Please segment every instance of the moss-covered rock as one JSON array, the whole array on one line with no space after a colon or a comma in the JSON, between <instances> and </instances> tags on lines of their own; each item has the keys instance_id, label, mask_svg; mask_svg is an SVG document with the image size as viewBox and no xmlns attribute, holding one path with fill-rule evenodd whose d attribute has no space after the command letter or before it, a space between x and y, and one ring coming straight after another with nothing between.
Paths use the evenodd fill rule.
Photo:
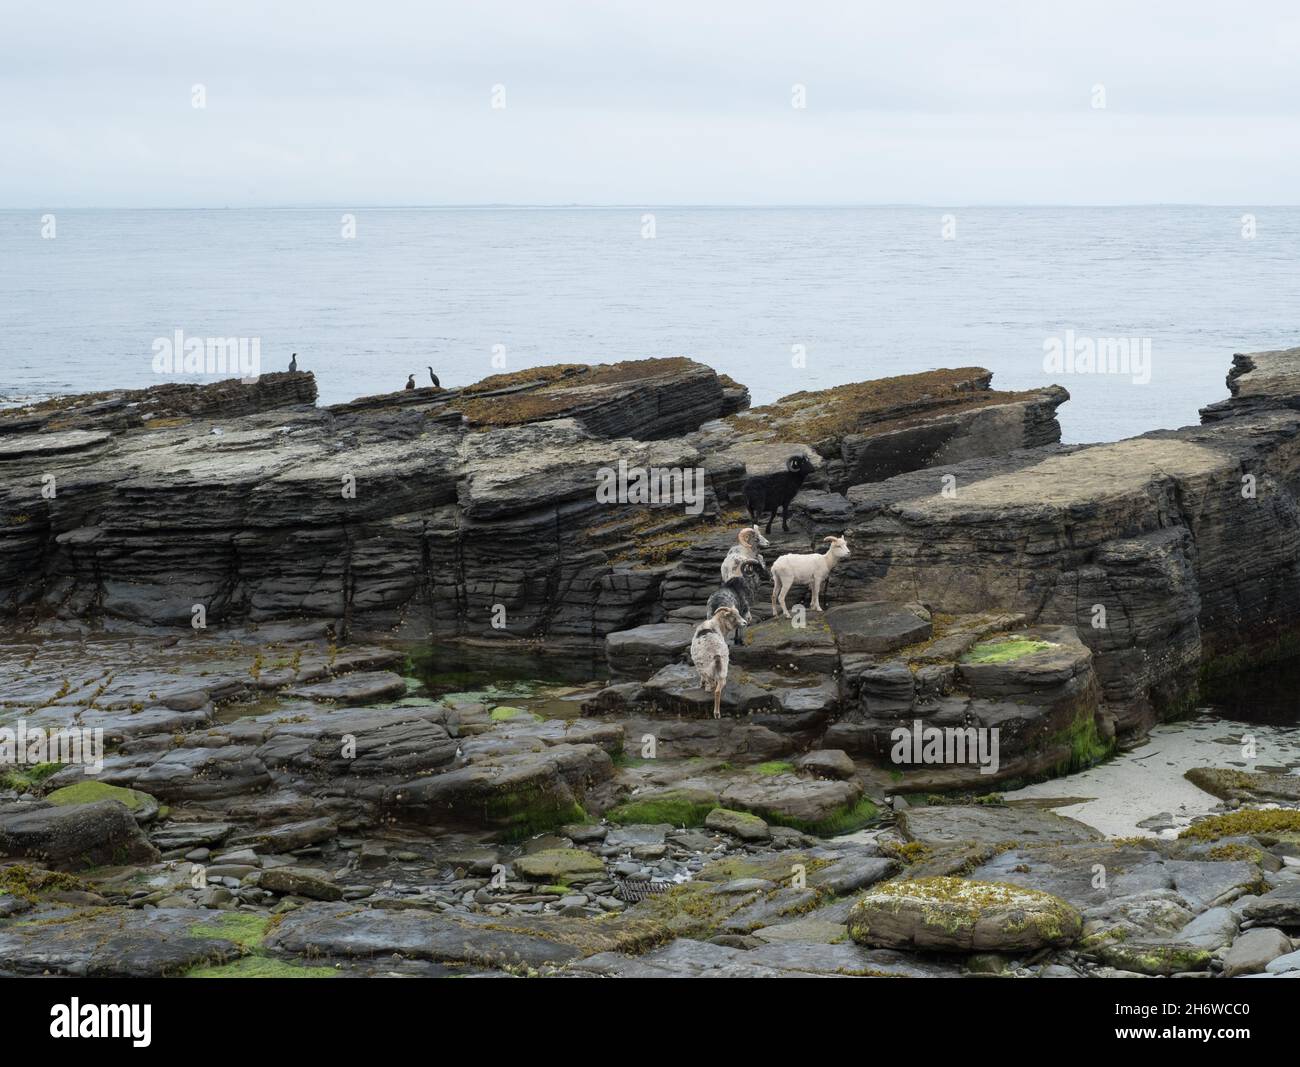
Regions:
<instances>
[{"instance_id":1,"label":"moss-covered rock","mask_svg":"<svg viewBox=\"0 0 1300 1067\"><path fill-rule=\"evenodd\" d=\"M88 883L70 873L51 871L23 864L10 864L0 867L0 896L11 896L30 904L49 899L56 899L59 894L67 892L88 892L93 889Z\"/></svg>"},{"instance_id":2,"label":"moss-covered rock","mask_svg":"<svg viewBox=\"0 0 1300 1067\"><path fill-rule=\"evenodd\" d=\"M549 884L566 885L573 879L588 876L601 876L604 872L604 865L599 857L582 849L560 848L545 850L522 857L513 863L516 872L529 880Z\"/></svg>"},{"instance_id":3,"label":"moss-covered rock","mask_svg":"<svg viewBox=\"0 0 1300 1067\"><path fill-rule=\"evenodd\" d=\"M1204 841L1214 841L1225 837L1252 836L1266 840L1281 834L1291 834L1300 833L1300 809L1244 809L1199 819L1181 832L1180 838Z\"/></svg>"},{"instance_id":4,"label":"moss-covered rock","mask_svg":"<svg viewBox=\"0 0 1300 1067\"><path fill-rule=\"evenodd\" d=\"M1018 952L1070 945L1079 935L1083 923L1077 910L1065 901L1050 894L1007 884L975 882L955 877L934 877L885 883L874 888L855 904L849 915L849 931L855 942L876 947L961 952Z\"/></svg>"},{"instance_id":5,"label":"moss-covered rock","mask_svg":"<svg viewBox=\"0 0 1300 1067\"><path fill-rule=\"evenodd\" d=\"M55 763L39 763L41 764L13 766L0 771L0 789L7 790L11 789L21 793L29 792L34 789L44 780L62 769L62 765Z\"/></svg>"},{"instance_id":6,"label":"moss-covered rock","mask_svg":"<svg viewBox=\"0 0 1300 1067\"><path fill-rule=\"evenodd\" d=\"M621 825L666 823L679 827L697 827L703 825L708 815L718 804L718 796L705 790L689 789L669 789L654 794L641 796L610 809L604 814L607 820Z\"/></svg>"},{"instance_id":7,"label":"moss-covered rock","mask_svg":"<svg viewBox=\"0 0 1300 1067\"><path fill-rule=\"evenodd\" d=\"M503 705L493 708L489 714L489 718L496 722L507 722L532 719L539 722L541 717L521 708Z\"/></svg>"},{"instance_id":8,"label":"moss-covered rock","mask_svg":"<svg viewBox=\"0 0 1300 1067\"><path fill-rule=\"evenodd\" d=\"M723 808L716 808L706 816L705 826L734 836L746 841L761 841L770 839L771 833L765 821L755 815Z\"/></svg>"},{"instance_id":9,"label":"moss-covered rock","mask_svg":"<svg viewBox=\"0 0 1300 1067\"><path fill-rule=\"evenodd\" d=\"M148 793L88 779L54 790L43 798L50 803L60 805L82 804L105 799L117 800L128 808L136 818L137 822L146 822L156 816L159 810L159 802Z\"/></svg>"},{"instance_id":10,"label":"moss-covered rock","mask_svg":"<svg viewBox=\"0 0 1300 1067\"><path fill-rule=\"evenodd\" d=\"M248 956L227 964L201 966L188 972L186 978L219 978L290 979L335 978L341 976L334 968L322 966L303 966L261 956Z\"/></svg>"},{"instance_id":11,"label":"moss-covered rock","mask_svg":"<svg viewBox=\"0 0 1300 1067\"><path fill-rule=\"evenodd\" d=\"M212 918L195 924L188 931L190 938L211 939L232 942L247 950L251 950L260 946L263 940L274 928L276 920L271 916L261 913L231 911L214 913Z\"/></svg>"},{"instance_id":12,"label":"moss-covered rock","mask_svg":"<svg viewBox=\"0 0 1300 1067\"><path fill-rule=\"evenodd\" d=\"M1199 788L1225 800L1266 801L1300 801L1300 775L1245 771L1218 767L1200 767L1188 770L1183 776Z\"/></svg>"},{"instance_id":13,"label":"moss-covered rock","mask_svg":"<svg viewBox=\"0 0 1300 1067\"><path fill-rule=\"evenodd\" d=\"M1208 965L1212 954L1207 948L1169 942L1111 941L1100 946L1096 953L1102 961L1116 968L1148 975L1167 976L1178 973L1204 970Z\"/></svg>"},{"instance_id":14,"label":"moss-covered rock","mask_svg":"<svg viewBox=\"0 0 1300 1067\"><path fill-rule=\"evenodd\" d=\"M1056 646L1046 641L1020 637L1006 637L977 644L962 658L962 663L1005 663L1020 659L1033 653L1049 650Z\"/></svg>"}]
</instances>

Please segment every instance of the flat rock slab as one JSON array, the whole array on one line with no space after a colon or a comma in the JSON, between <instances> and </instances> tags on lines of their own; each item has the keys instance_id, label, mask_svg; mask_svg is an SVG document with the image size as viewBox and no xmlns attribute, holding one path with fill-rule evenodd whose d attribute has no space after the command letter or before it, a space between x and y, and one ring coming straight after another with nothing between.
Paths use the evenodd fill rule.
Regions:
<instances>
[{"instance_id":1,"label":"flat rock slab","mask_svg":"<svg viewBox=\"0 0 1300 1067\"><path fill-rule=\"evenodd\" d=\"M862 795L862 787L856 782L820 779L809 779L786 773L774 775L754 775L728 785L721 794L721 802L725 807L742 809L781 821L811 826L822 822L856 803Z\"/></svg>"},{"instance_id":2,"label":"flat rock slab","mask_svg":"<svg viewBox=\"0 0 1300 1067\"><path fill-rule=\"evenodd\" d=\"M679 622L665 622L644 625L627 630L613 632L607 635L605 641L606 658L612 671L616 674L644 679L662 667L681 660L689 647L695 627L699 623Z\"/></svg>"},{"instance_id":3,"label":"flat rock slab","mask_svg":"<svg viewBox=\"0 0 1300 1067\"><path fill-rule=\"evenodd\" d=\"M883 977L958 977L962 971L956 966L893 950L868 948L848 941L832 944L803 941L779 940L752 950L747 955L758 963L785 971L795 971L836 976Z\"/></svg>"},{"instance_id":4,"label":"flat rock slab","mask_svg":"<svg viewBox=\"0 0 1300 1067\"><path fill-rule=\"evenodd\" d=\"M778 941L747 950L690 939L680 939L636 957L606 952L570 964L563 970L566 974L637 978L820 977L959 977L959 968L890 950L866 948L849 942L834 944L806 941Z\"/></svg>"},{"instance_id":5,"label":"flat rock slab","mask_svg":"<svg viewBox=\"0 0 1300 1067\"><path fill-rule=\"evenodd\" d=\"M892 859L868 854L864 852L846 855L810 875L808 879L809 884L820 889L828 890L837 895L850 894L891 876L898 870L898 863Z\"/></svg>"},{"instance_id":6,"label":"flat rock slab","mask_svg":"<svg viewBox=\"0 0 1300 1067\"><path fill-rule=\"evenodd\" d=\"M689 664L672 664L655 673L644 685L643 695L659 708L666 711L712 718L713 694L701 688L697 671ZM771 691L749 681L746 672L737 668L734 659L722 694L721 709L724 715L740 715L760 710L776 711L780 706L778 699Z\"/></svg>"},{"instance_id":7,"label":"flat rock slab","mask_svg":"<svg viewBox=\"0 0 1300 1067\"><path fill-rule=\"evenodd\" d=\"M39 434L15 434L0 436L0 462L12 459L37 457L85 450L110 441L114 435L107 431L68 430L59 432L47 432Z\"/></svg>"},{"instance_id":8,"label":"flat rock slab","mask_svg":"<svg viewBox=\"0 0 1300 1067\"><path fill-rule=\"evenodd\" d=\"M1178 941L1215 952L1231 944L1237 932L1239 922L1228 907L1214 907L1197 916L1184 926L1174 938Z\"/></svg>"},{"instance_id":9,"label":"flat rock slab","mask_svg":"<svg viewBox=\"0 0 1300 1067\"><path fill-rule=\"evenodd\" d=\"M1066 842L1056 845L1039 845L1005 850L978 866L970 875L975 880L1009 883L1053 893L1081 908L1102 910L1097 919L1109 916L1114 925L1127 929L1133 919L1133 901L1155 902L1161 894L1184 910L1185 918L1241 895L1259 882L1259 868L1247 861L1211 861L1171 860L1150 849L1104 841ZM1105 888L1096 886L1092 871L1099 864L1108 872ZM1160 932L1172 932L1176 925Z\"/></svg>"},{"instance_id":10,"label":"flat rock slab","mask_svg":"<svg viewBox=\"0 0 1300 1067\"><path fill-rule=\"evenodd\" d=\"M240 954L239 946L223 938L202 936L203 922L218 914L185 908L128 909L118 908L80 911L71 909L39 910L0 927L0 970L32 975L48 972L78 977L155 977L178 974L203 963L227 960Z\"/></svg>"},{"instance_id":11,"label":"flat rock slab","mask_svg":"<svg viewBox=\"0 0 1300 1067\"><path fill-rule=\"evenodd\" d=\"M760 928L753 935L766 942L809 942L825 944L831 944L844 938L847 932L846 925L825 920L814 915L786 923L779 923Z\"/></svg>"},{"instance_id":12,"label":"flat rock slab","mask_svg":"<svg viewBox=\"0 0 1300 1067\"><path fill-rule=\"evenodd\" d=\"M806 616L806 625L796 628L789 619L781 617L767 619L745 628L741 645L732 649L732 663L751 668L796 668L802 671L829 674L839 666L839 652L832 632L821 614L809 611ZM768 608L760 604L755 607L755 615L765 614Z\"/></svg>"},{"instance_id":13,"label":"flat rock slab","mask_svg":"<svg viewBox=\"0 0 1300 1067\"><path fill-rule=\"evenodd\" d=\"M320 872L303 868L289 867L276 867L264 871L258 884L262 889L279 894L301 896L316 900L327 901L336 901L342 898L343 890L331 881L322 876Z\"/></svg>"},{"instance_id":14,"label":"flat rock slab","mask_svg":"<svg viewBox=\"0 0 1300 1067\"><path fill-rule=\"evenodd\" d=\"M337 835L337 825L328 816L281 825L264 831L256 831L241 835L230 842L232 846L247 846L259 854L275 854L292 852L328 841Z\"/></svg>"},{"instance_id":15,"label":"flat rock slab","mask_svg":"<svg viewBox=\"0 0 1300 1067\"><path fill-rule=\"evenodd\" d=\"M957 668L960 681L976 696L997 700L1009 697L1024 696L1058 688L1091 668L1092 653L1080 640L1074 627L1060 626L1036 626L993 637L972 647L962 658ZM1032 649L1040 643L1048 647L1018 652L1020 648Z\"/></svg>"},{"instance_id":16,"label":"flat rock slab","mask_svg":"<svg viewBox=\"0 0 1300 1067\"><path fill-rule=\"evenodd\" d=\"M1247 905L1244 910L1244 918L1259 923L1264 923L1291 928L1300 927L1300 880L1292 880L1261 896Z\"/></svg>"},{"instance_id":17,"label":"flat rock slab","mask_svg":"<svg viewBox=\"0 0 1300 1067\"><path fill-rule=\"evenodd\" d=\"M267 766L256 756L254 746L229 744L217 747L183 745L168 751L135 777L131 784L137 789L168 801L198 801L248 795L263 791L272 783Z\"/></svg>"},{"instance_id":18,"label":"flat rock slab","mask_svg":"<svg viewBox=\"0 0 1300 1067\"><path fill-rule=\"evenodd\" d=\"M358 909L351 905L304 906L287 915L267 942L267 946L298 955L361 957L397 954L413 958L474 963L487 966L509 964L534 966L565 961L579 954L574 948L529 935L478 928L467 928L433 914L415 910Z\"/></svg>"},{"instance_id":19,"label":"flat rock slab","mask_svg":"<svg viewBox=\"0 0 1300 1067\"><path fill-rule=\"evenodd\" d=\"M796 972L760 962L750 953L743 950L691 939L677 939L669 944L640 956L632 956L614 952L600 953L565 967L564 973L572 975L629 978L747 978L816 977L809 972Z\"/></svg>"},{"instance_id":20,"label":"flat rock slab","mask_svg":"<svg viewBox=\"0 0 1300 1067\"><path fill-rule=\"evenodd\" d=\"M916 610L887 601L866 601L840 605L828 610L825 617L840 652L888 653L929 639L932 634L932 623Z\"/></svg>"},{"instance_id":21,"label":"flat rock slab","mask_svg":"<svg viewBox=\"0 0 1300 1067\"><path fill-rule=\"evenodd\" d=\"M968 806L947 806L907 809L898 815L898 825L908 839L932 846L956 845L969 843L995 845L1011 842L1025 845L1099 841L1104 835L1082 823L1040 809L972 805Z\"/></svg>"},{"instance_id":22,"label":"flat rock slab","mask_svg":"<svg viewBox=\"0 0 1300 1067\"><path fill-rule=\"evenodd\" d=\"M1082 919L1073 907L1056 896L1009 885L982 883L949 877L896 881L876 886L857 902L849 914L849 932L855 941L869 946L947 952L1021 952L1070 945L1081 933Z\"/></svg>"},{"instance_id":23,"label":"flat rock slab","mask_svg":"<svg viewBox=\"0 0 1300 1067\"><path fill-rule=\"evenodd\" d=\"M153 828L150 835L152 843L161 850L166 851L216 846L229 837L234 828L233 824L221 822L208 823L190 822L169 822L161 827Z\"/></svg>"},{"instance_id":24,"label":"flat rock slab","mask_svg":"<svg viewBox=\"0 0 1300 1067\"><path fill-rule=\"evenodd\" d=\"M265 943L266 947L301 955L360 957L397 954L413 958L493 966L554 964L602 951L638 951L666 934L664 928L648 920L620 917L595 923L590 920L555 916L520 916L498 917L470 914L452 916L409 909L358 908L354 903L307 904L286 915Z\"/></svg>"},{"instance_id":25,"label":"flat rock slab","mask_svg":"<svg viewBox=\"0 0 1300 1067\"><path fill-rule=\"evenodd\" d=\"M401 676L389 671L373 671L369 672L357 672L327 681L285 690L285 695L321 702L327 701L360 705L371 704L394 700L406 695L407 687L406 682Z\"/></svg>"},{"instance_id":26,"label":"flat rock slab","mask_svg":"<svg viewBox=\"0 0 1300 1067\"><path fill-rule=\"evenodd\" d=\"M614 768L609 755L602 748L588 744L556 744L538 751L493 758L438 774L420 777L385 789L381 802L385 809L404 818L432 821L511 827L542 814L558 823L570 817L590 787L613 776Z\"/></svg>"}]
</instances>

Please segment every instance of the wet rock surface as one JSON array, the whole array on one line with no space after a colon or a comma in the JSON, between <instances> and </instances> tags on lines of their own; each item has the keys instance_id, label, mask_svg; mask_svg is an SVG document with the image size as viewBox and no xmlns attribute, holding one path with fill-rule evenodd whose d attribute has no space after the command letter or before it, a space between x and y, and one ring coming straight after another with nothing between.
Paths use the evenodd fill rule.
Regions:
<instances>
[{"instance_id":1,"label":"wet rock surface","mask_svg":"<svg viewBox=\"0 0 1300 1067\"><path fill-rule=\"evenodd\" d=\"M1171 805L1142 812L1142 837L1120 837L994 790L1078 771L1108 757L1179 697L1180 677L1229 650L1234 625L1254 655L1266 612L1280 640L1293 612L1287 525L1294 414L1284 353L1241 368L1233 404L1207 414L1205 427L1090 448L1060 448L1054 414L1064 391L998 395L978 369L918 375L748 413L744 391L690 360L538 371L471 386L313 409L310 376L276 376L241 409L222 393L98 397L0 417L0 728L102 730L103 764L89 787L81 765L42 759L0 768L0 975L814 977L1282 975L1300 972L1300 814L1291 765L1207 767L1186 780L1215 798L1195 817ZM718 721L684 654L740 520L737 492L746 474L778 466L795 450L816 458L789 533L774 532L767 562L846 529L855 551L801 625L772 618L762 598L735 651ZM702 514L596 502L595 470L618 462L706 469ZM491 671L426 665L433 637L483 640ZM1246 467L1266 491L1246 521L1233 510ZM48 467L59 474L60 496L40 504L30 478ZM508 668L537 649L560 654L522 679ZM1122 595L1123 607L1097 628L1091 609ZM162 512L192 536L160 537ZM977 746L998 730L996 768ZM1231 550L1241 539L1259 545L1262 562ZM194 604L207 606L207 630L190 628ZM338 494L342 471L356 476L356 497ZM957 497L939 495L941 474L956 475ZM1119 478L1097 474L1101 461L1126 464Z\"/></svg>"}]
</instances>

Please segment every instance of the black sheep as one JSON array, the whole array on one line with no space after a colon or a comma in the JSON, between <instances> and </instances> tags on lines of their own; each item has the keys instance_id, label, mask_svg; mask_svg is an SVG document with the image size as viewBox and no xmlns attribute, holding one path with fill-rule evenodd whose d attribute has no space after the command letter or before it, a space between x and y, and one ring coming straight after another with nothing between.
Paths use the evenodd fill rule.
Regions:
<instances>
[{"instance_id":1,"label":"black sheep","mask_svg":"<svg viewBox=\"0 0 1300 1067\"><path fill-rule=\"evenodd\" d=\"M788 512L790 503L800 490L805 479L814 469L812 464L804 455L796 455L789 459L784 470L772 473L752 476L746 479L742 487L751 519L756 523L761 522L764 514L768 514L765 534L769 534L778 509L782 514L782 530L788 532Z\"/></svg>"},{"instance_id":2,"label":"black sheep","mask_svg":"<svg viewBox=\"0 0 1300 1067\"><path fill-rule=\"evenodd\" d=\"M720 607L733 607L747 625L752 622L751 605L757 597L764 568L761 562L747 561L742 565L740 574L726 581L710 597L706 606L706 616L711 619ZM737 626L735 633L735 645L742 645L742 627Z\"/></svg>"}]
</instances>

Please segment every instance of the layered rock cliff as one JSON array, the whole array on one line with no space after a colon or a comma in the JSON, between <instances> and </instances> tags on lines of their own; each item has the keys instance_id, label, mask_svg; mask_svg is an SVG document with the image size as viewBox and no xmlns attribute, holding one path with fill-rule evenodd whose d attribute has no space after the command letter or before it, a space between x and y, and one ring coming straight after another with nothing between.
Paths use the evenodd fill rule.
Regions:
<instances>
[{"instance_id":1,"label":"layered rock cliff","mask_svg":"<svg viewBox=\"0 0 1300 1067\"><path fill-rule=\"evenodd\" d=\"M691 544L734 538L738 487L748 471L779 468L793 451L810 451L824 467L808 485L841 485L859 472L874 448L887 457L877 475L1059 438L1053 413L1066 394L1055 388L1028 395L992 391L986 370L932 372L796 398L749 413L745 389L688 359L659 359L597 367L562 365L495 376L462 390L413 389L318 410L311 375L266 375L254 387L232 382L71 399L0 415L0 612L152 626L188 626L198 604L210 625L306 618L330 622L338 633L599 642L610 632L663 616L664 579ZM702 476L694 504L639 498L634 486L613 502L597 495L603 474L652 469Z\"/></svg>"},{"instance_id":2,"label":"layered rock cliff","mask_svg":"<svg viewBox=\"0 0 1300 1067\"><path fill-rule=\"evenodd\" d=\"M831 602L917 602L938 616L1012 612L1030 624L1074 626L1091 652L1103 699L1126 730L1175 712L1193 696L1198 675L1290 652L1300 617L1299 349L1234 357L1229 400L1206 408L1202 425L1092 447L1061 446L1055 417L1064 389L1000 394L980 368L938 371L791 395L766 408L749 409L744 388L687 359L659 359L597 367L563 365L494 376L462 390L416 389L316 409L311 375L267 375L256 386L230 382L70 399L0 415L0 611L15 621L51 615L111 626L188 627L200 605L210 627L298 619L321 620L339 637L389 635L594 644L631 627L695 619L745 512L738 490L746 475L778 468L798 451L818 464L796 501L796 525L769 552L806 548L825 534L847 532L854 554L831 578ZM675 499L640 494L629 474L653 470L677 477ZM681 479L698 471L698 497L681 498ZM598 487L614 475L620 497L601 496Z\"/></svg>"}]
</instances>

